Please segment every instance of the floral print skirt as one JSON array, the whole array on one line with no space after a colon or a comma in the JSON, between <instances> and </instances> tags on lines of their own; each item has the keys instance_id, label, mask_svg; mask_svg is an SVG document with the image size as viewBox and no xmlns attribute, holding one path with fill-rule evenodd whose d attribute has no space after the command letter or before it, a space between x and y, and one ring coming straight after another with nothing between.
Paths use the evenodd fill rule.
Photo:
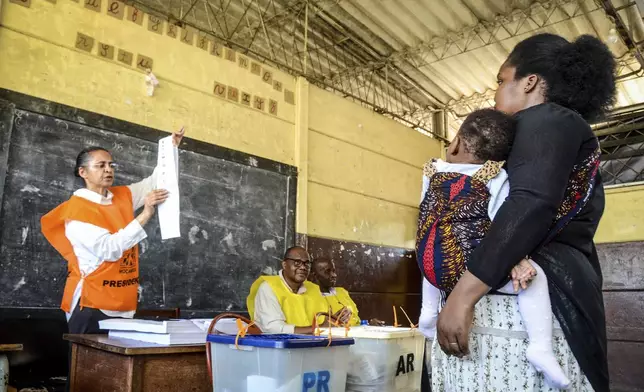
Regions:
<instances>
[{"instance_id":1,"label":"floral print skirt","mask_svg":"<svg viewBox=\"0 0 644 392\"><path fill-rule=\"evenodd\" d=\"M516 296L489 295L480 300L475 309L474 325L470 338L470 357L464 360L444 354L435 338L432 347L432 392L508 392L512 391L539 392L553 392L558 390L548 386L545 382L543 376L538 373L526 359L525 353L528 343L527 335L520 316ZM570 392L592 392L593 388L581 370L565 339L557 321L553 315L553 347L556 356L565 373L571 381Z\"/></svg>"}]
</instances>

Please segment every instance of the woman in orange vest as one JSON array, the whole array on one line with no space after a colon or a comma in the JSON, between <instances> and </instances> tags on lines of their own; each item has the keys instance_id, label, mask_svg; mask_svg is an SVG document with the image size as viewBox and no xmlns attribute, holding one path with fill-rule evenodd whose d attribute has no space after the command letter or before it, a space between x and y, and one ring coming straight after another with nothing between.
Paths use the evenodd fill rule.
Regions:
<instances>
[{"instance_id":1,"label":"woman in orange vest","mask_svg":"<svg viewBox=\"0 0 644 392\"><path fill-rule=\"evenodd\" d=\"M132 318L136 310L139 284L138 243L147 237L143 228L155 213L155 207L167 199L168 191L156 188L158 169L149 177L135 184L112 187L116 166L109 151L100 147L89 147L80 152L76 160L74 174L84 180L85 187L76 191L70 199L41 218L42 233L52 245L68 262L68 274L61 307L66 313L70 333L75 334L101 333L98 321L113 317ZM173 134L173 145L178 148L184 133L183 129ZM134 212L142 206L143 210L135 219Z\"/></svg>"}]
</instances>

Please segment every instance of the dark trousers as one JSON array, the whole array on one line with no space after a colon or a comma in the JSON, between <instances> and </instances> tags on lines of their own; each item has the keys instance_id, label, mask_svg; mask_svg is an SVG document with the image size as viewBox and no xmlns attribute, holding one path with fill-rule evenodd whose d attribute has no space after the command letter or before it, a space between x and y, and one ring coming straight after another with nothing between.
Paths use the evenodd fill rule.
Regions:
<instances>
[{"instance_id":1,"label":"dark trousers","mask_svg":"<svg viewBox=\"0 0 644 392\"><path fill-rule=\"evenodd\" d=\"M99 325L99 321L110 318L98 309L83 307L81 310L78 304L73 311L68 323L68 329L70 334L107 334L108 331L100 330Z\"/></svg>"},{"instance_id":2,"label":"dark trousers","mask_svg":"<svg viewBox=\"0 0 644 392\"><path fill-rule=\"evenodd\" d=\"M68 323L68 330L70 334L107 334L108 332L99 328L99 321L111 318L97 309L85 307L81 309L79 303L74 309ZM71 364L71 343L69 343L68 360L69 369L68 374L68 381L66 391L69 392L70 388Z\"/></svg>"}]
</instances>

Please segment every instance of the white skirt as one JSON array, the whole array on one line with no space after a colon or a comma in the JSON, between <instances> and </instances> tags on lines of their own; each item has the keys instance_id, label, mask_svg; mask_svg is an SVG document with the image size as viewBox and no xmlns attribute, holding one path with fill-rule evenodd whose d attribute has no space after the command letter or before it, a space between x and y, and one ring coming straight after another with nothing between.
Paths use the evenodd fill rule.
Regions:
<instances>
[{"instance_id":1,"label":"white skirt","mask_svg":"<svg viewBox=\"0 0 644 392\"><path fill-rule=\"evenodd\" d=\"M539 392L553 392L558 390L548 387L543 378L527 360L525 356L528 340L518 309L517 296L489 295L481 299L476 306L474 314L474 325L470 338L470 358L460 359L443 353L436 338L432 347L432 392L508 392L512 391ZM592 392L593 388L581 370L563 335L554 315L553 348L560 365L572 383L568 391L577 392Z\"/></svg>"}]
</instances>

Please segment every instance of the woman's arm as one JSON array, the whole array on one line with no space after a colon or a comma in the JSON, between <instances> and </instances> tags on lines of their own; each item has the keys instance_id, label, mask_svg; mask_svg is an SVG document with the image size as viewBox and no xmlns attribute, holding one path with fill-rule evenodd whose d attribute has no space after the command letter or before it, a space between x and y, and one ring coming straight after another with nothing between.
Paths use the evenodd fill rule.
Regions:
<instances>
[{"instance_id":1,"label":"woman's arm","mask_svg":"<svg viewBox=\"0 0 644 392\"><path fill-rule=\"evenodd\" d=\"M119 260L125 251L131 248L147 237L145 232L138 220L134 220L124 228L113 234L107 230L97 226L88 223L77 221L70 221L65 224L65 234L76 250L80 250L84 255L78 259L94 259L99 264L104 261L113 262Z\"/></svg>"},{"instance_id":2,"label":"woman's arm","mask_svg":"<svg viewBox=\"0 0 644 392\"><path fill-rule=\"evenodd\" d=\"M145 197L152 191L156 189L157 179L159 170L156 166L153 172L149 177L144 179L139 182L131 184L127 187L131 190L133 206L134 212L140 208L144 205Z\"/></svg>"},{"instance_id":3,"label":"woman's arm","mask_svg":"<svg viewBox=\"0 0 644 392\"><path fill-rule=\"evenodd\" d=\"M154 214L156 205L162 203L167 197L167 191L161 190L156 190L149 193L144 199L144 203L145 207L142 212L125 227L113 234L103 228L84 222L73 220L66 222L65 227L65 234L69 240L76 249L80 248L84 254L84 259L90 259L95 261L97 266L104 261L116 261L120 259L125 251L131 248L147 237L143 228Z\"/></svg>"}]
</instances>

